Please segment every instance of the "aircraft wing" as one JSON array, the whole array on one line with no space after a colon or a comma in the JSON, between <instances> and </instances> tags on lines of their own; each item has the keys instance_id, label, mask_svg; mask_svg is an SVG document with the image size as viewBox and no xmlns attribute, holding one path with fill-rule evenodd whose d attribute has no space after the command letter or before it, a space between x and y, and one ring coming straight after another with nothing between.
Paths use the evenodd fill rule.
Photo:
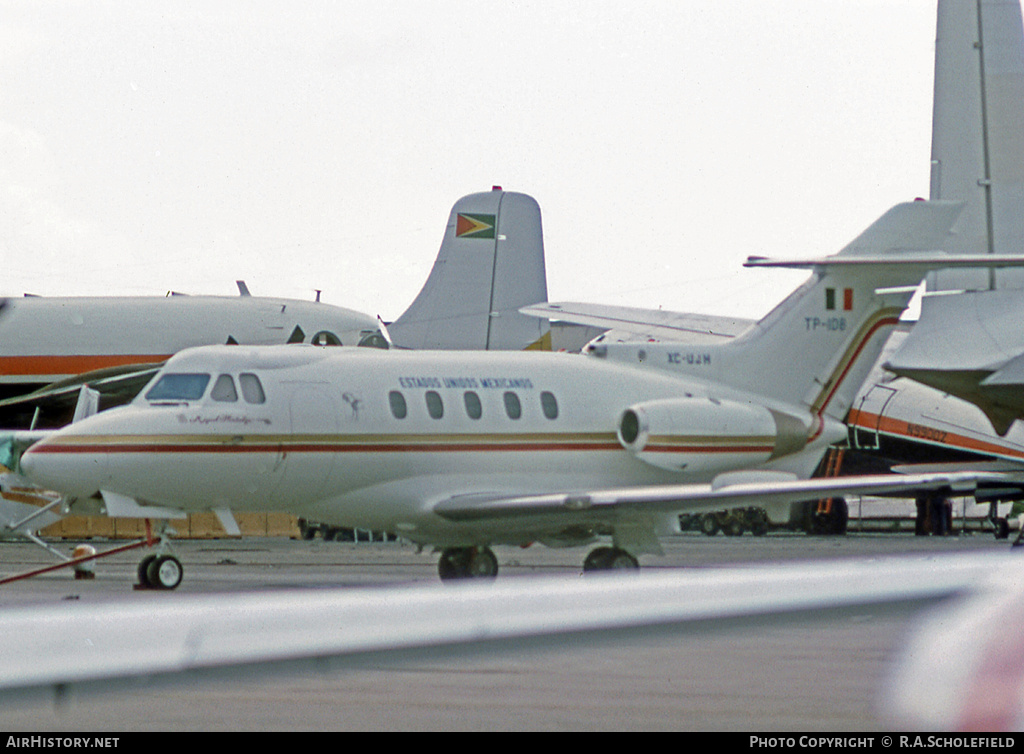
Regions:
<instances>
[{"instance_id":1,"label":"aircraft wing","mask_svg":"<svg viewBox=\"0 0 1024 754\"><path fill-rule=\"evenodd\" d=\"M694 342L719 342L736 336L753 324L754 320L636 308L574 302L547 302L521 308L521 313L551 320L604 328L634 339L647 339Z\"/></svg>"},{"instance_id":2,"label":"aircraft wing","mask_svg":"<svg viewBox=\"0 0 1024 754\"><path fill-rule=\"evenodd\" d=\"M1007 480L1006 473L988 471L943 472L799 479L792 475L775 472L740 472L723 474L711 484L689 484L579 491L537 495L480 497L458 496L438 503L433 509L438 515L453 521L473 521L502 518L534 517L547 520L553 526L597 520L606 521L639 513L655 514L722 510L734 507L769 507L844 495L863 495L905 497L927 490L949 490L962 495L971 492L980 484Z\"/></svg>"},{"instance_id":3,"label":"aircraft wing","mask_svg":"<svg viewBox=\"0 0 1024 754\"><path fill-rule=\"evenodd\" d=\"M59 703L93 691L137 691L141 687L277 672L332 672L354 667L471 651L509 652L671 632L704 635L723 628L832 617L869 606L905 612L954 595L1004 596L987 586L987 578L996 571L1011 576L1018 589L1011 592L1019 611L1024 569L1010 553L962 554L738 566L645 574L599 574L585 579L556 577L510 579L500 582L351 589L284 590L272 593L167 595L157 600L13 607L0 612L0 647L6 660L0 683L0 700L7 704L32 702ZM932 694L913 699L897 687L892 694L900 706L887 709L893 716L913 715ZM913 688L939 669L925 663L901 671L898 681ZM950 727L962 722L951 715L925 727ZM949 653L938 652L937 665L948 665ZM1006 693L1006 704L1021 705L1018 696ZM989 623L986 635L1005 626ZM991 701L992 694L978 693L977 698Z\"/></svg>"}]
</instances>

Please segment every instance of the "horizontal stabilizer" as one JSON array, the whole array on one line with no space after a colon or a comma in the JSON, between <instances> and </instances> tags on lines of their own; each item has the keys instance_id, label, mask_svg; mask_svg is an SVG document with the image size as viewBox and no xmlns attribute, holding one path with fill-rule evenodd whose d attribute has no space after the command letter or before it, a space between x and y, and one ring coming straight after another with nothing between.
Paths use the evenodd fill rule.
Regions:
<instances>
[{"instance_id":1,"label":"horizontal stabilizer","mask_svg":"<svg viewBox=\"0 0 1024 754\"><path fill-rule=\"evenodd\" d=\"M1012 256L995 257L987 254L983 261L976 255L958 255L943 253L951 244L951 229L966 205L962 202L917 201L898 204L889 210L834 256L812 259L773 260L762 257L750 257L744 266L804 268L861 265L920 265L924 271L950 266L1024 266L1024 257Z\"/></svg>"},{"instance_id":2,"label":"horizontal stabilizer","mask_svg":"<svg viewBox=\"0 0 1024 754\"><path fill-rule=\"evenodd\" d=\"M547 302L521 308L522 313L551 320L633 333L642 338L691 342L706 339L708 343L732 338L746 330L755 321L746 319L607 305L572 302L551 303Z\"/></svg>"},{"instance_id":3,"label":"horizontal stabilizer","mask_svg":"<svg viewBox=\"0 0 1024 754\"><path fill-rule=\"evenodd\" d=\"M760 257L749 257L743 266L750 267L768 267L802 269L823 267L892 266L911 268L916 267L924 271L948 268L999 268L1024 267L1024 255L953 255L937 251L928 253L904 253L896 256L867 255L852 257L835 256L812 259L771 259Z\"/></svg>"}]
</instances>

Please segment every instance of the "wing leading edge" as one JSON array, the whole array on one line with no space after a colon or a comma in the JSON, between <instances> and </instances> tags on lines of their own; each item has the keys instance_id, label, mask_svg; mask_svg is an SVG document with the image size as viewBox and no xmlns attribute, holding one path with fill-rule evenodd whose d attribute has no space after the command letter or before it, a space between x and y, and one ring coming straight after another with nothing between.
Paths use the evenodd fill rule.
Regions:
<instances>
[{"instance_id":1,"label":"wing leading edge","mask_svg":"<svg viewBox=\"0 0 1024 754\"><path fill-rule=\"evenodd\" d=\"M770 507L841 495L864 495L910 497L922 491L945 490L959 494L969 494L982 482L1009 482L1012 475L1008 473L985 471L944 472L798 479L793 475L775 472L740 472L722 475L711 484L689 484L579 491L519 496L457 496L434 505L434 512L451 521L474 521L536 517L547 519L553 525L576 523L595 518L605 520L618 514L693 512L751 506Z\"/></svg>"}]
</instances>

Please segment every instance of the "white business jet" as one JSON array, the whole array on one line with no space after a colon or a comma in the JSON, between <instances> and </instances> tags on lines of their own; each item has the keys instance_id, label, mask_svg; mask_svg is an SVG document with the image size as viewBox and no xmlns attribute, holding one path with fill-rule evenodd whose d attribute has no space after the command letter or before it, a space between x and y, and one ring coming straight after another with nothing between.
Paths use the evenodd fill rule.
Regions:
<instances>
[{"instance_id":1,"label":"white business jet","mask_svg":"<svg viewBox=\"0 0 1024 754\"><path fill-rule=\"evenodd\" d=\"M22 471L37 484L79 500L101 499L114 516L123 507L156 517L200 510L284 511L340 526L394 532L414 542L441 547L440 577L494 577L498 568L491 544L582 545L610 535L612 544L591 551L584 569L636 568L636 554L660 552L658 533L673 526L677 512L759 504L784 517L787 504L830 494L879 492L926 488L973 487L978 475L926 475L808 480L827 446L847 435L842 421L857 389L927 268L979 262L925 252L942 244L962 205L916 201L892 208L836 256L795 262L752 259L749 265L811 268L813 276L743 336L720 345L687 350L675 344L612 345L589 353L384 351L354 348L214 346L187 350L173 357L132 404L86 418L36 443L21 459ZM174 588L181 580L181 563L164 551L139 569L152 586ZM987 257L986 265L1021 264L1021 257Z\"/></svg>"}]
</instances>

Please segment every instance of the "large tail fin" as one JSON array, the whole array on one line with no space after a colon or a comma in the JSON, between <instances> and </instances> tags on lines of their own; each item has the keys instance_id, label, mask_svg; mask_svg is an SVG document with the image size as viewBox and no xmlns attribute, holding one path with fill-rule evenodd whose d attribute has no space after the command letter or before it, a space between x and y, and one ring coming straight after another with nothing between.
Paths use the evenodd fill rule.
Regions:
<instances>
[{"instance_id":1,"label":"large tail fin","mask_svg":"<svg viewBox=\"0 0 1024 754\"><path fill-rule=\"evenodd\" d=\"M913 202L895 206L835 256L812 260L795 261L749 260L746 266L775 266L813 269L813 276L747 332L721 348L721 378L728 383L792 404L806 405L815 415L842 419L900 315L927 271L942 266L963 264L966 260L939 253L921 253L946 246L948 234L964 204L947 202Z\"/></svg>"},{"instance_id":2,"label":"large tail fin","mask_svg":"<svg viewBox=\"0 0 1024 754\"><path fill-rule=\"evenodd\" d=\"M949 249L953 253L1009 254L1024 248L1024 118L1020 112L1024 102L1024 36L1019 0L938 0L932 140L931 200L964 201L968 205L958 221ZM942 270L928 275L928 290L981 290L993 288L1024 289L1024 274L1015 269L996 273L984 270Z\"/></svg>"},{"instance_id":3,"label":"large tail fin","mask_svg":"<svg viewBox=\"0 0 1024 754\"><path fill-rule=\"evenodd\" d=\"M497 187L489 192L473 194L458 200L452 209L438 256L425 285L411 305L388 329L392 341L399 347L423 349L496 350L517 350L533 345L548 332L547 322L518 313L519 308L547 300L547 293L540 209L536 201L525 194L506 192Z\"/></svg>"}]
</instances>

